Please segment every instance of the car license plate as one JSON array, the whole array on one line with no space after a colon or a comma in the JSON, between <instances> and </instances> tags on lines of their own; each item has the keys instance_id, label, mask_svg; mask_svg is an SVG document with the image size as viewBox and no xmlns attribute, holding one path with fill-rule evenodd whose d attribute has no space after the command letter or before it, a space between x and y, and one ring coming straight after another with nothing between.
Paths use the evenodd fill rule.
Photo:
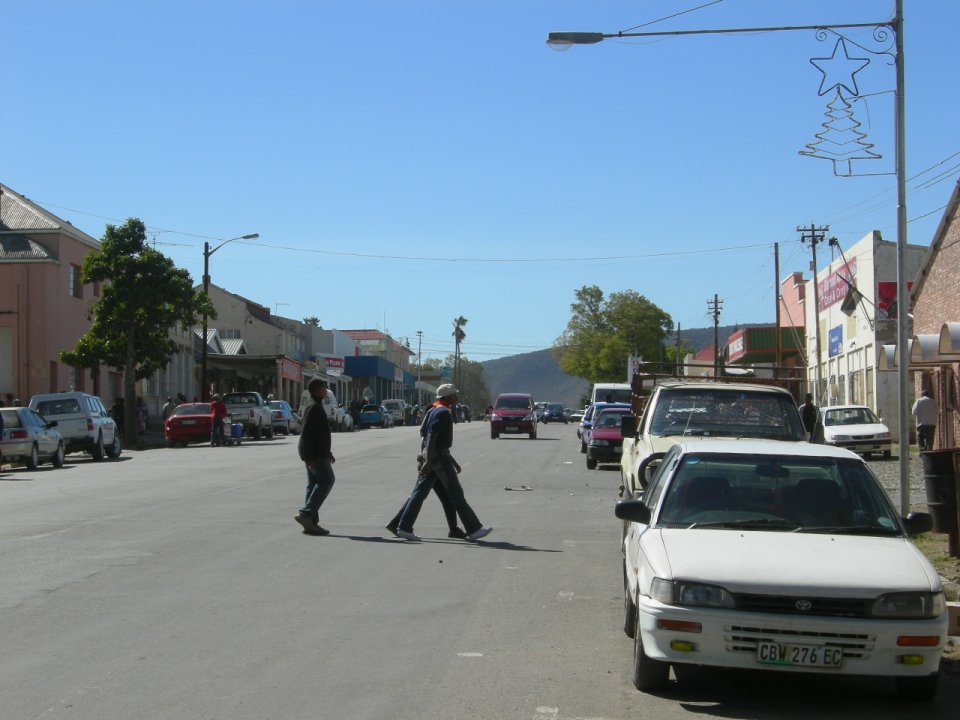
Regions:
<instances>
[{"instance_id":1,"label":"car license plate","mask_svg":"<svg viewBox=\"0 0 960 720\"><path fill-rule=\"evenodd\" d=\"M504 427L504 432L511 433L516 433L520 431L520 427L516 427L506 426L508 427Z\"/></svg>"},{"instance_id":2,"label":"car license plate","mask_svg":"<svg viewBox=\"0 0 960 720\"><path fill-rule=\"evenodd\" d=\"M757 658L759 663L764 664L829 668L838 668L842 665L843 648L826 646L793 644L783 644L762 641L758 643Z\"/></svg>"},{"instance_id":3,"label":"car license plate","mask_svg":"<svg viewBox=\"0 0 960 720\"><path fill-rule=\"evenodd\" d=\"M184 425L194 425L198 422L194 419L184 419L181 424Z\"/></svg>"}]
</instances>

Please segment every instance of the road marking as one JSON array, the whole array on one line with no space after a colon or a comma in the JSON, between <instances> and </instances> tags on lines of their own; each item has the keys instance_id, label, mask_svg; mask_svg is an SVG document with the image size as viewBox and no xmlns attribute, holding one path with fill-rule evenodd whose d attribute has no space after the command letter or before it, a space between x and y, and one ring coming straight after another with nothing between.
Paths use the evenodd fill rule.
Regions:
<instances>
[{"instance_id":1,"label":"road marking","mask_svg":"<svg viewBox=\"0 0 960 720\"><path fill-rule=\"evenodd\" d=\"M572 599L574 596L574 592L570 591L558 591L558 597L562 599Z\"/></svg>"},{"instance_id":2,"label":"road marking","mask_svg":"<svg viewBox=\"0 0 960 720\"><path fill-rule=\"evenodd\" d=\"M545 715L553 717L557 716L559 712L559 708L546 706L540 706L536 708L536 712L541 715Z\"/></svg>"},{"instance_id":3,"label":"road marking","mask_svg":"<svg viewBox=\"0 0 960 720\"><path fill-rule=\"evenodd\" d=\"M463 652L457 654L460 657L468 658L483 657L483 653L475 652Z\"/></svg>"}]
</instances>

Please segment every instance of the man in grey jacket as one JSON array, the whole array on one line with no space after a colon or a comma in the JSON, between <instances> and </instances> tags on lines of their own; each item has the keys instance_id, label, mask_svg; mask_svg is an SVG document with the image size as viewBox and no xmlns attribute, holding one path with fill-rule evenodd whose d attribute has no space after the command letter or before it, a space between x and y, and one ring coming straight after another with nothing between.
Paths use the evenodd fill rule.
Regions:
<instances>
[{"instance_id":1,"label":"man in grey jacket","mask_svg":"<svg viewBox=\"0 0 960 720\"><path fill-rule=\"evenodd\" d=\"M312 402L308 404L304 419L298 446L299 457L305 464L307 472L306 492L304 505L295 517L295 521L303 527L304 534L319 536L329 535L329 531L319 525L319 510L334 485L335 479L332 464L336 461L331 451L331 435L327 417L322 401L328 391L326 382L314 377L309 383L307 388Z\"/></svg>"}]
</instances>

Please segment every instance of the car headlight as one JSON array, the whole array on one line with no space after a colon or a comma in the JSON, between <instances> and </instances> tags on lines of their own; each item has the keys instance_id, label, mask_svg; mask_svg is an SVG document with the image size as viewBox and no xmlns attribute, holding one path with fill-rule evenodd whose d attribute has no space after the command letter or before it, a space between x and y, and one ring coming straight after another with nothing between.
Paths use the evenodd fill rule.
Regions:
<instances>
[{"instance_id":1,"label":"car headlight","mask_svg":"<svg viewBox=\"0 0 960 720\"><path fill-rule=\"evenodd\" d=\"M501 419L500 416L495 413L492 413L490 417L491 421L498 421Z\"/></svg>"},{"instance_id":2,"label":"car headlight","mask_svg":"<svg viewBox=\"0 0 960 720\"><path fill-rule=\"evenodd\" d=\"M872 616L880 618L889 618L912 619L923 618L927 619L939 617L944 611L945 605L944 595L941 591L936 593L926 592L902 592L883 595L877 598L873 605Z\"/></svg>"},{"instance_id":3,"label":"car headlight","mask_svg":"<svg viewBox=\"0 0 960 720\"><path fill-rule=\"evenodd\" d=\"M876 439L889 439L890 437L890 433L888 432L881 432L876 435Z\"/></svg>"},{"instance_id":4,"label":"car headlight","mask_svg":"<svg viewBox=\"0 0 960 720\"><path fill-rule=\"evenodd\" d=\"M536 417L534 413L530 413L526 415L525 415L523 419L523 421L533 421Z\"/></svg>"},{"instance_id":5,"label":"car headlight","mask_svg":"<svg viewBox=\"0 0 960 720\"><path fill-rule=\"evenodd\" d=\"M681 606L698 607L733 608L735 604L732 595L722 587L713 585L678 580L672 581L654 577L650 587L650 596L661 603Z\"/></svg>"},{"instance_id":6,"label":"car headlight","mask_svg":"<svg viewBox=\"0 0 960 720\"><path fill-rule=\"evenodd\" d=\"M590 444L594 446L609 446L610 444L609 440L599 439L591 439Z\"/></svg>"}]
</instances>

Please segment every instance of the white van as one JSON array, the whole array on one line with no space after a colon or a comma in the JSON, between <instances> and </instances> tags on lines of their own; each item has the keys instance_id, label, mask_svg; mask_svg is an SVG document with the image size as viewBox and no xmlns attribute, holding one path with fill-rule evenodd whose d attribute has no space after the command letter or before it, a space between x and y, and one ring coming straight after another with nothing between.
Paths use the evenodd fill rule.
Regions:
<instances>
[{"instance_id":1,"label":"white van","mask_svg":"<svg viewBox=\"0 0 960 720\"><path fill-rule=\"evenodd\" d=\"M322 403L327 416L331 432L344 432L353 430L353 420L351 416L344 408L340 406L334 393L328 388ZM304 390L301 397L301 401L298 413L302 421L306 419L306 406L312 401L308 391Z\"/></svg>"},{"instance_id":2,"label":"white van","mask_svg":"<svg viewBox=\"0 0 960 720\"><path fill-rule=\"evenodd\" d=\"M631 385L628 383L598 383L593 386L590 403L600 403L604 402L623 403L630 404L632 399L631 390Z\"/></svg>"},{"instance_id":3,"label":"white van","mask_svg":"<svg viewBox=\"0 0 960 720\"><path fill-rule=\"evenodd\" d=\"M400 399L387 399L380 404L389 412L393 419L395 426L403 426L405 421L405 412L406 404L404 400Z\"/></svg>"}]
</instances>

